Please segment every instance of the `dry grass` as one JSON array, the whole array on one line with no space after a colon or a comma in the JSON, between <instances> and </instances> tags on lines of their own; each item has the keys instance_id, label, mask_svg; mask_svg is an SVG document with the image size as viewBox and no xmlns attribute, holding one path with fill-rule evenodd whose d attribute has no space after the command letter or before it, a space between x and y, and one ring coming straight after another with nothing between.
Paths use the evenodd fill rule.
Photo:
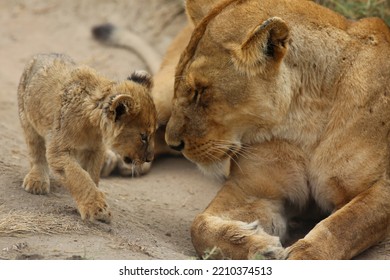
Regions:
<instances>
[{"instance_id":1,"label":"dry grass","mask_svg":"<svg viewBox=\"0 0 390 280\"><path fill-rule=\"evenodd\" d=\"M16 210L5 213L4 209L0 209L0 237L5 236L9 237L12 236L19 236L27 234L48 234L46 235L65 233L76 233L91 232L92 229L80 221L76 221L71 217L58 214L29 212Z\"/></svg>"},{"instance_id":2,"label":"dry grass","mask_svg":"<svg viewBox=\"0 0 390 280\"><path fill-rule=\"evenodd\" d=\"M384 19L390 27L390 0L315 0L313 1L330 8L336 11L341 13L347 17L351 19L359 19L365 17L371 17L375 16Z\"/></svg>"}]
</instances>

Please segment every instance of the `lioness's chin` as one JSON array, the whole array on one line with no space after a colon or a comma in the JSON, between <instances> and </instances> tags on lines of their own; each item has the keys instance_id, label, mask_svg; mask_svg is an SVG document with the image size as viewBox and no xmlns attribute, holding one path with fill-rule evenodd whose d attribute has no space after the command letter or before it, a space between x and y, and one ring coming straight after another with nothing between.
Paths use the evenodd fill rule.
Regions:
<instances>
[{"instance_id":1,"label":"lioness's chin","mask_svg":"<svg viewBox=\"0 0 390 280\"><path fill-rule=\"evenodd\" d=\"M230 170L230 160L231 159L227 158L226 159L208 164L203 164L197 163L198 168L206 175L212 177L222 180L228 177Z\"/></svg>"}]
</instances>

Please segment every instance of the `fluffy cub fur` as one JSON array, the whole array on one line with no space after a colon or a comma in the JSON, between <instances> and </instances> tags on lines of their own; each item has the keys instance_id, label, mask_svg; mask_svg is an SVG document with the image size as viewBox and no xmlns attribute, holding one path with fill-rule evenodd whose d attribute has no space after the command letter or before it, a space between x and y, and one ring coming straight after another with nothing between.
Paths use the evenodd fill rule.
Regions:
<instances>
[{"instance_id":1,"label":"fluffy cub fur","mask_svg":"<svg viewBox=\"0 0 390 280\"><path fill-rule=\"evenodd\" d=\"M69 57L59 54L42 54L34 57L27 65L21 78L18 90L18 100L20 121L24 131L32 168L24 179L23 186L26 191L35 194L45 194L49 192L49 168L56 177L70 192L76 203L82 219L97 220L107 222L111 221L111 214L104 195L98 188L99 176L105 155L106 147L110 148L120 155L126 163L139 165L153 160L153 138L156 127L156 110L149 93L152 85L151 77L145 71L135 72L125 81L115 82L103 77L87 66L76 65Z\"/></svg>"}]
</instances>

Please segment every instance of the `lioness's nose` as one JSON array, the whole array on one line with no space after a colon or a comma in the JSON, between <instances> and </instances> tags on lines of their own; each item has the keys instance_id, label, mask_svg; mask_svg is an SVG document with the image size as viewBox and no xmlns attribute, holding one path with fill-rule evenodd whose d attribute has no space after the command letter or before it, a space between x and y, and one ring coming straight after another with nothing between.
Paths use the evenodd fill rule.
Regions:
<instances>
[{"instance_id":1,"label":"lioness's nose","mask_svg":"<svg viewBox=\"0 0 390 280\"><path fill-rule=\"evenodd\" d=\"M168 146L172 149L180 152L181 151L184 149L185 144L183 140L182 139L178 145L170 145Z\"/></svg>"},{"instance_id":2,"label":"lioness's nose","mask_svg":"<svg viewBox=\"0 0 390 280\"><path fill-rule=\"evenodd\" d=\"M182 113L178 113L177 109L173 108L172 114L167 124L165 134L165 140L168 146L173 149L177 151L181 151L184 149L185 145L182 135L183 135L185 124L184 119L185 119L183 114Z\"/></svg>"}]
</instances>

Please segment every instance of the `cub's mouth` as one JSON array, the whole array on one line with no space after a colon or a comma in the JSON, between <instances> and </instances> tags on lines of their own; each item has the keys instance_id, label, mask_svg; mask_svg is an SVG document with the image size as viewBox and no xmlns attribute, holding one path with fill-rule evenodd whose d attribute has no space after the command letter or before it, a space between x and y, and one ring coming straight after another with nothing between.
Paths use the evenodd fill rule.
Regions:
<instances>
[{"instance_id":1,"label":"cub's mouth","mask_svg":"<svg viewBox=\"0 0 390 280\"><path fill-rule=\"evenodd\" d=\"M126 156L122 157L122 160L128 165L138 165L146 163L149 163L153 161L154 157L154 155L152 154L145 154L145 155L133 157L129 156Z\"/></svg>"}]
</instances>

